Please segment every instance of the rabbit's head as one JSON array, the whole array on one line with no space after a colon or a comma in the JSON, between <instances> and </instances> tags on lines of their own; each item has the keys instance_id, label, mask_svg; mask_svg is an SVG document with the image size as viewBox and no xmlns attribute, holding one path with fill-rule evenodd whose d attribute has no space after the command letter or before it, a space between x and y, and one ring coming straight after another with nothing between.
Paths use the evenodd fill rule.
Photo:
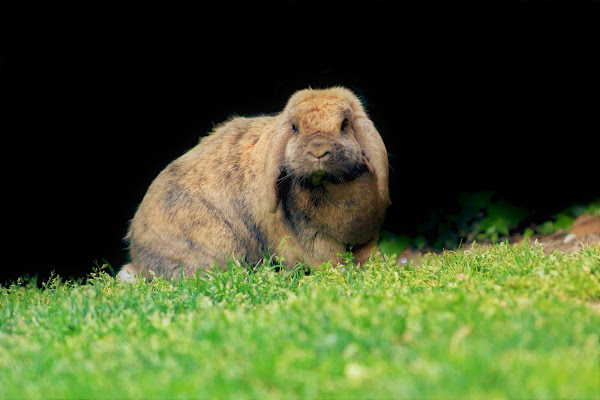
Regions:
<instances>
[{"instance_id":1,"label":"rabbit's head","mask_svg":"<svg viewBox=\"0 0 600 400\"><path fill-rule=\"evenodd\" d=\"M324 181L340 184L348 182L366 173L376 175L377 189L382 205L386 207L389 203L388 190L388 167L387 152L380 136L367 116L359 99L350 91L344 88L333 88L324 90L305 89L294 94L279 117L278 127L271 137L269 145L269 159L266 166L268 179L272 186L269 190L269 212L275 212L279 202L279 190L278 186L282 179L297 179L301 184L317 185Z\"/></svg>"}]
</instances>

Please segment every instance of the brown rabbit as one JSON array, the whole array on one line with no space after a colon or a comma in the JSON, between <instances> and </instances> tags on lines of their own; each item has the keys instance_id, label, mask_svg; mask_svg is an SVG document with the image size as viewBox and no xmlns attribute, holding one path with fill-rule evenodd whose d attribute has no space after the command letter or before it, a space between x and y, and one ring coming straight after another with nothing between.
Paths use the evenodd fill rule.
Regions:
<instances>
[{"instance_id":1,"label":"brown rabbit","mask_svg":"<svg viewBox=\"0 0 600 400\"><path fill-rule=\"evenodd\" d=\"M377 242L386 207L390 204L388 194L388 160L385 145L358 98L349 89L337 87L323 90L306 89L296 92L279 115L248 118L236 117L222 124L196 146L166 167L151 184L132 221L126 238L129 242L131 262L123 267L118 277L126 280L137 274L149 277L149 272L169 278L194 275L196 270L215 265L223 267L230 257L252 264L277 251L291 267L299 261L315 267L352 248L356 262L362 263L368 259ZM285 237L285 246L279 250Z\"/></svg>"}]
</instances>

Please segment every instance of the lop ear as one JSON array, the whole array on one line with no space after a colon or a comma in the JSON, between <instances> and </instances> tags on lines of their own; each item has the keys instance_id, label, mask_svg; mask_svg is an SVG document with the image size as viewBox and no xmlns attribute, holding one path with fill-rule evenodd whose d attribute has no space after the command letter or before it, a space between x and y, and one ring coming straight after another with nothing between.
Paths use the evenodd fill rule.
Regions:
<instances>
[{"instance_id":1,"label":"lop ear","mask_svg":"<svg viewBox=\"0 0 600 400\"><path fill-rule=\"evenodd\" d=\"M266 204L270 213L275 213L277 209L280 200L279 187L279 178L282 173L286 148L289 134L283 127L278 127L272 134L268 145L265 163Z\"/></svg>"},{"instance_id":2,"label":"lop ear","mask_svg":"<svg viewBox=\"0 0 600 400\"><path fill-rule=\"evenodd\" d=\"M389 170L387 151L383 141L380 135L369 118L365 117L357 117L355 121L354 135L362 150L368 169L376 176L377 188L381 202L385 206L392 205L389 196L388 180Z\"/></svg>"}]
</instances>

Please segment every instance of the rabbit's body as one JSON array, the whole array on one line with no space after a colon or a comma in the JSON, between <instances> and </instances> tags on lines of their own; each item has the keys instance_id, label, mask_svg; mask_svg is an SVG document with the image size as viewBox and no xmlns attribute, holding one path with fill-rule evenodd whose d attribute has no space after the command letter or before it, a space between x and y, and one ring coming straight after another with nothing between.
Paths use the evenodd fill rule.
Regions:
<instances>
[{"instance_id":1,"label":"rabbit's body","mask_svg":"<svg viewBox=\"0 0 600 400\"><path fill-rule=\"evenodd\" d=\"M379 230L387 204L387 155L381 139L366 116L358 99L346 89L337 88L326 90L305 90L294 95L282 113L273 117L235 118L219 126L210 136L203 138L199 144L166 167L153 182L133 218L128 235L131 263L124 267L126 272L148 276L150 271L168 278L193 275L198 268L206 268L212 265L224 266L231 257L253 264L278 251L284 238L286 243L280 251L289 265L301 262L314 266L335 258L352 247L357 261L364 262L376 246ZM372 129L376 134L376 154L366 151L355 136L358 129Z\"/></svg>"}]
</instances>

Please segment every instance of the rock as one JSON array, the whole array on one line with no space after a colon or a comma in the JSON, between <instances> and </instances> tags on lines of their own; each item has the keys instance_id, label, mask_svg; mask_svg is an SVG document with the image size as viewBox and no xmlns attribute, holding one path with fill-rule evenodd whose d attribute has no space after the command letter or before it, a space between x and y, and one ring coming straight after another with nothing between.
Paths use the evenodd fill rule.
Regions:
<instances>
[{"instance_id":1,"label":"rock","mask_svg":"<svg viewBox=\"0 0 600 400\"><path fill-rule=\"evenodd\" d=\"M585 213L575 219L569 231L569 236L574 235L578 238L592 234L600 234L600 216L591 215L590 213Z\"/></svg>"}]
</instances>

